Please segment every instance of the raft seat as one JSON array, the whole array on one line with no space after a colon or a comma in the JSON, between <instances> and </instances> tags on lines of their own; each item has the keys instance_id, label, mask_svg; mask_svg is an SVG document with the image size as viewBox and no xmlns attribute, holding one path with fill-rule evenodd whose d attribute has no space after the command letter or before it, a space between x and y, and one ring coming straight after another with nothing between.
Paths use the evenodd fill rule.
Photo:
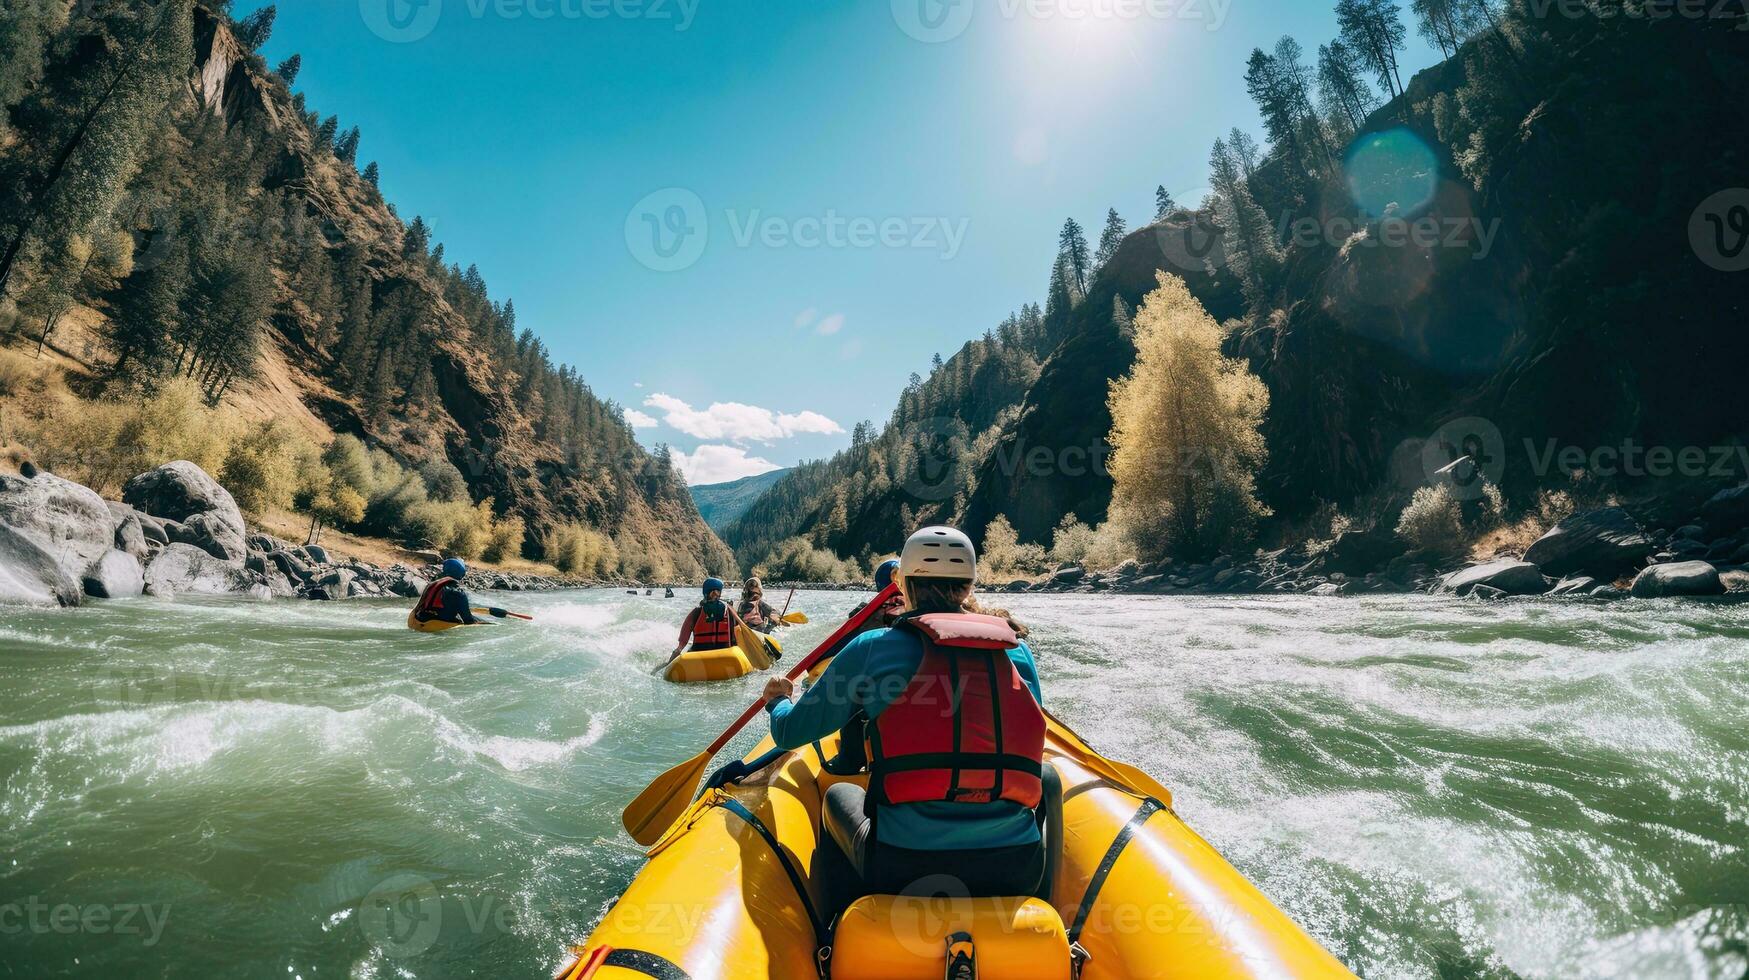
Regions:
<instances>
[{"instance_id":1,"label":"raft seat","mask_svg":"<svg viewBox=\"0 0 1749 980\"><path fill-rule=\"evenodd\" d=\"M940 980L946 973L950 936L974 950L978 975L1013 980L1070 980L1072 969L1071 947L1064 924L1054 907L1034 898L960 898L885 896L867 896L853 903L840 919L833 940L831 971L832 980Z\"/></svg>"}]
</instances>

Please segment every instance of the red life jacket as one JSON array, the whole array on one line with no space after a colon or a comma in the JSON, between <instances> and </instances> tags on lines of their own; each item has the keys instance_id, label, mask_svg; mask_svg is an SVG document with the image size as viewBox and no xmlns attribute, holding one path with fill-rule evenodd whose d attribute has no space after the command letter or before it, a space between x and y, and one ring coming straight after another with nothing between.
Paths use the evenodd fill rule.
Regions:
<instances>
[{"instance_id":1,"label":"red life jacket","mask_svg":"<svg viewBox=\"0 0 1749 980\"><path fill-rule=\"evenodd\" d=\"M441 577L426 587L414 612L415 619L421 622L426 622L442 613L442 592L448 587L458 583L456 579L449 577Z\"/></svg>"},{"instance_id":2,"label":"red life jacket","mask_svg":"<svg viewBox=\"0 0 1749 980\"><path fill-rule=\"evenodd\" d=\"M694 621L692 634L693 638L692 649L701 651L708 650L725 649L734 645L734 628L729 606L725 601L719 600L717 604L721 611L720 618L711 620L708 601L702 602L696 611L697 615Z\"/></svg>"},{"instance_id":3,"label":"red life jacket","mask_svg":"<svg viewBox=\"0 0 1749 980\"><path fill-rule=\"evenodd\" d=\"M1036 809L1042 798L1041 774L1047 725L1042 708L1006 653L1020 644L1012 627L1001 618L967 614L930 614L901 620L896 628L914 630L924 641L924 657L904 692L881 712L870 727L870 803L893 804L933 801L987 803L1002 799Z\"/></svg>"}]
</instances>

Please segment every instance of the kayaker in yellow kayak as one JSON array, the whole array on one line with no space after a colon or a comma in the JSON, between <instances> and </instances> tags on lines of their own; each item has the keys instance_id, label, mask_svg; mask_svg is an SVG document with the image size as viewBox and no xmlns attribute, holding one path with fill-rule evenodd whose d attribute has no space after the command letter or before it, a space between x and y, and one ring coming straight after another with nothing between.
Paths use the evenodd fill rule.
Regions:
<instances>
[{"instance_id":1,"label":"kayaker in yellow kayak","mask_svg":"<svg viewBox=\"0 0 1749 980\"><path fill-rule=\"evenodd\" d=\"M665 667L687 650L689 641L694 652L725 649L735 645L734 631L737 625L745 625L735 611L721 598L726 585L721 579L713 577L706 579L701 588L703 598L699 605L689 612L680 629L679 641Z\"/></svg>"},{"instance_id":2,"label":"kayaker in yellow kayak","mask_svg":"<svg viewBox=\"0 0 1749 980\"><path fill-rule=\"evenodd\" d=\"M758 577L748 577L743 585L741 599L736 608L736 612L747 625L763 633L772 633L779 625L785 625L778 610L764 602L762 583Z\"/></svg>"},{"instance_id":3,"label":"kayaker in yellow kayak","mask_svg":"<svg viewBox=\"0 0 1749 980\"><path fill-rule=\"evenodd\" d=\"M444 622L472 626L486 623L475 616L468 593L461 588L461 582L467 574L466 564L461 559L451 558L443 562L441 576L425 589L413 612L413 619L419 623ZM502 619L509 615L506 611L493 608L488 611L491 616Z\"/></svg>"},{"instance_id":4,"label":"kayaker in yellow kayak","mask_svg":"<svg viewBox=\"0 0 1749 980\"><path fill-rule=\"evenodd\" d=\"M791 681L774 677L765 688L772 737L778 749L797 749L841 729L858 714L866 715L871 766L868 791L852 783L837 783L826 792L822 818L826 831L857 876L863 893L897 894L924 877L947 875L958 880L973 896L1029 895L1038 890L1046 865L1040 825L1047 806L1061 794L1054 768L1043 765L1046 725L1034 656L1008 619L971 612L977 559L970 539L957 529L931 526L910 537L901 555L898 574L909 609L893 627L859 635L846 646L819 681L796 701Z\"/></svg>"}]
</instances>

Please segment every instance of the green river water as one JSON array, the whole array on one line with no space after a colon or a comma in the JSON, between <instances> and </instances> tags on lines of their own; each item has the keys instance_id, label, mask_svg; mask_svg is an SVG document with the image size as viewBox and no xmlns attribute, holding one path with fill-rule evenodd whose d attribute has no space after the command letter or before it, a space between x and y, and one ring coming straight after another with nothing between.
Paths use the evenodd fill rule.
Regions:
<instances>
[{"instance_id":1,"label":"green river water","mask_svg":"<svg viewBox=\"0 0 1749 980\"><path fill-rule=\"evenodd\" d=\"M0 977L350 978L546 976L638 870L642 854L619 830L618 811L654 774L700 749L757 693L761 679L680 688L649 675L672 641L684 603L597 591L498 598L539 621L429 637L404 630L405 603L133 602L54 612L0 608ZM1368 977L1745 977L1749 966L1749 605L1662 602L1489 604L1432 599L1168 598L1016 597L1013 610L1033 627L1047 702L1095 745L1160 777L1188 821L1353 969ZM379 897L408 890L434 898L436 926L420 937L389 934ZM796 599L815 622L785 635L793 656L822 639L858 596L819 592Z\"/></svg>"}]
</instances>

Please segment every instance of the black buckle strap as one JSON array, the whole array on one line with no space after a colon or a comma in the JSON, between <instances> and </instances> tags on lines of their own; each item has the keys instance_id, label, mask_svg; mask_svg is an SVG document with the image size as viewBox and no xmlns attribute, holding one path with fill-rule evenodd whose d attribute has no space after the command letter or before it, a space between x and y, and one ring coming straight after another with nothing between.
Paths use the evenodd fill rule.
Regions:
<instances>
[{"instance_id":1,"label":"black buckle strap","mask_svg":"<svg viewBox=\"0 0 1749 980\"><path fill-rule=\"evenodd\" d=\"M755 814L738 800L731 797L726 797L716 805L736 815L756 831L767 843L788 876L807 915L814 933L817 947L826 946L830 934L828 924L820 916L811 899L804 880L775 836Z\"/></svg>"},{"instance_id":2,"label":"black buckle strap","mask_svg":"<svg viewBox=\"0 0 1749 980\"><path fill-rule=\"evenodd\" d=\"M1079 905L1074 921L1067 934L1071 944L1077 944L1090 916L1093 904L1114 866L1136 834L1155 813L1168 809L1167 805L1149 796L1115 837L1090 880Z\"/></svg>"},{"instance_id":3,"label":"black buckle strap","mask_svg":"<svg viewBox=\"0 0 1749 980\"><path fill-rule=\"evenodd\" d=\"M692 980L685 970L668 960L656 954L640 950L613 948L602 960L599 965L615 967L632 971L660 980Z\"/></svg>"}]
</instances>

